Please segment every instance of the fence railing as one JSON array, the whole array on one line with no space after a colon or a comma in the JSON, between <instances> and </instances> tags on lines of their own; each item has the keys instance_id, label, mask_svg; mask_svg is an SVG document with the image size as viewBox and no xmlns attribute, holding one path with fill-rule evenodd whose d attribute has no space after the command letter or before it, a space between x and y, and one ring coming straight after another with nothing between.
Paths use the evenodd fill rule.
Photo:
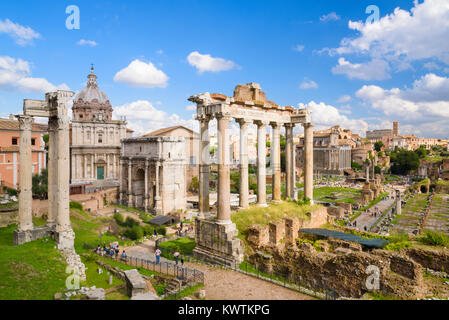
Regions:
<instances>
[{"instance_id":1,"label":"fence railing","mask_svg":"<svg viewBox=\"0 0 449 320\"><path fill-rule=\"evenodd\" d=\"M204 272L170 261L161 261L157 264L155 260L149 259L143 259L138 257L130 256L123 258L116 255L112 256L108 255L103 255L96 253L99 255L110 259L116 261L132 266L139 267L154 272L167 275L172 276L184 282L189 283L199 283L204 284L204 278L205 280Z\"/></svg>"}]
</instances>

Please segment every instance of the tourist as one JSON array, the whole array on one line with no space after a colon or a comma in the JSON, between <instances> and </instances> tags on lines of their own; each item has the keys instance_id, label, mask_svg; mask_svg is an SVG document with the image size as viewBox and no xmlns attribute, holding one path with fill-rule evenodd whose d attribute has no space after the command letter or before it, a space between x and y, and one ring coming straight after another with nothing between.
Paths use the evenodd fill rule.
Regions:
<instances>
[{"instance_id":1,"label":"tourist","mask_svg":"<svg viewBox=\"0 0 449 320\"><path fill-rule=\"evenodd\" d=\"M176 265L178 265L178 261L180 253L177 251L175 251L174 256L173 254L175 261Z\"/></svg>"},{"instance_id":2,"label":"tourist","mask_svg":"<svg viewBox=\"0 0 449 320\"><path fill-rule=\"evenodd\" d=\"M156 260L156 264L159 264L160 263L160 259L161 251L158 247L155 252Z\"/></svg>"},{"instance_id":3,"label":"tourist","mask_svg":"<svg viewBox=\"0 0 449 320\"><path fill-rule=\"evenodd\" d=\"M126 260L127 259L127 255L124 249L121 256L122 261L123 260Z\"/></svg>"},{"instance_id":4,"label":"tourist","mask_svg":"<svg viewBox=\"0 0 449 320\"><path fill-rule=\"evenodd\" d=\"M182 233L183 227L183 223L181 220L180 225L180 230Z\"/></svg>"},{"instance_id":5,"label":"tourist","mask_svg":"<svg viewBox=\"0 0 449 320\"><path fill-rule=\"evenodd\" d=\"M119 252L120 250L118 244L117 247L115 249L115 253L118 258Z\"/></svg>"}]
</instances>

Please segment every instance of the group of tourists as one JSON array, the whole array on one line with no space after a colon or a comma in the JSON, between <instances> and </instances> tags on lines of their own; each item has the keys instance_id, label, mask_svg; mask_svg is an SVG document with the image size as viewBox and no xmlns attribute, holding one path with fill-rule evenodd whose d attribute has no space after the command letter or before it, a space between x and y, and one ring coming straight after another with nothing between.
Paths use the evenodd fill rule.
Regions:
<instances>
[{"instance_id":1,"label":"group of tourists","mask_svg":"<svg viewBox=\"0 0 449 320\"><path fill-rule=\"evenodd\" d=\"M177 266L180 261L182 267L184 264L184 260L181 256L178 250L177 250L173 253L174 261L175 259L175 263ZM155 251L156 263L156 264L160 264L160 259L162 252L160 248L158 246Z\"/></svg>"},{"instance_id":2,"label":"group of tourists","mask_svg":"<svg viewBox=\"0 0 449 320\"><path fill-rule=\"evenodd\" d=\"M112 243L111 243L108 248L104 243L102 247L99 244L96 248L94 252L102 256L109 256L113 258L118 258L120 253L120 249L118 244ZM123 250L120 258L126 260L127 256L125 250Z\"/></svg>"}]
</instances>

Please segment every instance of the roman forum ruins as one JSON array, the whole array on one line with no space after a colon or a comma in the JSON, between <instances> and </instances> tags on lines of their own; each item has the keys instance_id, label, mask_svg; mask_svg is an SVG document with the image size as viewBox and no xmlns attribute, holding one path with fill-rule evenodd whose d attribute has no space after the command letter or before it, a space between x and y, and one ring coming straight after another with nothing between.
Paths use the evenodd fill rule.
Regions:
<instances>
[{"instance_id":1,"label":"roman forum ruins","mask_svg":"<svg viewBox=\"0 0 449 320\"><path fill-rule=\"evenodd\" d=\"M75 93L60 90L56 92L47 93L44 101L38 100L24 100L23 115L18 115L20 130L20 163L19 214L19 225L15 233L15 244L18 245L44 237L50 236L54 237L60 250L73 249L75 236L70 223L69 200L69 180L70 176L69 159L69 121L67 104ZM48 192L49 204L47 224L45 227L35 228L32 221L32 189L31 126L33 117L48 117L49 134L48 181Z\"/></svg>"},{"instance_id":2,"label":"roman forum ruins","mask_svg":"<svg viewBox=\"0 0 449 320\"><path fill-rule=\"evenodd\" d=\"M273 191L272 201L276 202L281 201L281 166L280 129L284 125L286 132L286 199L296 199L295 149L293 142L293 129L296 124L302 124L304 128L304 147L305 151L304 172L304 196L313 203L313 125L311 121L311 112L307 109L296 109L290 106L279 106L273 102L267 100L265 94L257 83L250 83L246 85L238 85L235 89L233 98L220 94L211 94L207 93L192 96L188 100L197 104L197 114L196 118L200 123L200 165L199 188L199 218L196 225L196 236L197 246L194 251L195 256L203 259L228 264L243 261L243 248L239 239L234 238L238 235L236 227L231 221L230 190L229 127L231 119L235 119L240 125L240 208L248 208L248 183L247 132L248 124L253 123L257 125L257 151L258 155L257 166L257 206L267 206L266 185L266 129L269 124L273 130L271 154L273 173ZM217 217L213 220L204 218L210 218L209 187L209 122L214 118L218 120L218 194Z\"/></svg>"}]
</instances>

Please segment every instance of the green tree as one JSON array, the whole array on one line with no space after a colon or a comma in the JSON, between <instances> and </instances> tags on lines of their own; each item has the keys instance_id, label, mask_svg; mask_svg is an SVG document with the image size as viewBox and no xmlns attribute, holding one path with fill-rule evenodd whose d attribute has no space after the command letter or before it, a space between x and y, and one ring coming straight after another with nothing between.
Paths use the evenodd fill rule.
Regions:
<instances>
[{"instance_id":1,"label":"green tree","mask_svg":"<svg viewBox=\"0 0 449 320\"><path fill-rule=\"evenodd\" d=\"M427 156L430 152L430 150L427 150L425 146L423 145L422 144L419 148L414 151L418 156L421 159Z\"/></svg>"},{"instance_id":2,"label":"green tree","mask_svg":"<svg viewBox=\"0 0 449 320\"><path fill-rule=\"evenodd\" d=\"M351 168L356 171L362 170L362 166L356 162L354 161L352 161L351 164Z\"/></svg>"},{"instance_id":3,"label":"green tree","mask_svg":"<svg viewBox=\"0 0 449 320\"><path fill-rule=\"evenodd\" d=\"M47 199L48 195L48 171L47 169L43 169L40 174L33 175L32 180L32 191L33 195L40 198L41 199Z\"/></svg>"},{"instance_id":4,"label":"green tree","mask_svg":"<svg viewBox=\"0 0 449 320\"><path fill-rule=\"evenodd\" d=\"M385 144L381 141L377 141L376 143L375 141L374 147L377 152L380 152L382 148L384 145Z\"/></svg>"},{"instance_id":5,"label":"green tree","mask_svg":"<svg viewBox=\"0 0 449 320\"><path fill-rule=\"evenodd\" d=\"M198 192L199 186L199 181L197 176L193 176L189 188L192 192Z\"/></svg>"},{"instance_id":6,"label":"green tree","mask_svg":"<svg viewBox=\"0 0 449 320\"><path fill-rule=\"evenodd\" d=\"M392 164L391 167L391 173L395 174L406 175L412 171L418 169L420 162L419 155L415 152L402 149L396 152L390 154Z\"/></svg>"}]
</instances>

